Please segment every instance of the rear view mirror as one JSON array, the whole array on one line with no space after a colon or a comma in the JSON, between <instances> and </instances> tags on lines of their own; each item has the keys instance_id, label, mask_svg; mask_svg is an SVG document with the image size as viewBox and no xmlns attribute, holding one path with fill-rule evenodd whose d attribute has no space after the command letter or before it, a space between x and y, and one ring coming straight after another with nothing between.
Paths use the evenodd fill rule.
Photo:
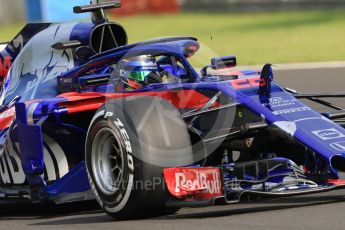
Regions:
<instances>
[{"instance_id":1,"label":"rear view mirror","mask_svg":"<svg viewBox=\"0 0 345 230\"><path fill-rule=\"evenodd\" d=\"M215 70L224 69L234 67L237 65L237 61L235 56L225 56L227 57L223 57L213 58L211 60L211 68Z\"/></svg>"}]
</instances>

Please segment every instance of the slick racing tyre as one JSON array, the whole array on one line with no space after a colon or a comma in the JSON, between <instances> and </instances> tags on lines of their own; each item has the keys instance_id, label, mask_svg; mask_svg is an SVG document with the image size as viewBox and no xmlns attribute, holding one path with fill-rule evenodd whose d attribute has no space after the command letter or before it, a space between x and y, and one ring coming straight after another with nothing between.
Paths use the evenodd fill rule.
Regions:
<instances>
[{"instance_id":1,"label":"slick racing tyre","mask_svg":"<svg viewBox=\"0 0 345 230\"><path fill-rule=\"evenodd\" d=\"M124 219L166 214L176 211L165 207L169 194L163 179L163 168L189 165L193 163L193 154L189 135L185 124L181 117L179 112L173 105L159 97L133 97L110 101L97 111L91 122L86 139L86 164L90 184L98 202L109 215L117 219Z\"/></svg>"}]
</instances>

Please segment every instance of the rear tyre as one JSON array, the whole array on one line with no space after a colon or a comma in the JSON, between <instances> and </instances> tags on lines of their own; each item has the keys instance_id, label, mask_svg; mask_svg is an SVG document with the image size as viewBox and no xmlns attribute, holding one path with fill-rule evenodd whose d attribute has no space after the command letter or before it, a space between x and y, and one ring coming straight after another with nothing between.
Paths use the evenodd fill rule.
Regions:
<instances>
[{"instance_id":1,"label":"rear tyre","mask_svg":"<svg viewBox=\"0 0 345 230\"><path fill-rule=\"evenodd\" d=\"M97 111L90 125L86 141L86 165L90 184L98 202L109 215L118 219L125 219L168 214L178 210L164 207L169 198L169 194L165 185L162 173L164 167L186 166L193 163L193 154L189 135L184 122L181 118L178 110L168 102L158 97L133 97L126 99L115 100L107 103Z\"/></svg>"}]
</instances>

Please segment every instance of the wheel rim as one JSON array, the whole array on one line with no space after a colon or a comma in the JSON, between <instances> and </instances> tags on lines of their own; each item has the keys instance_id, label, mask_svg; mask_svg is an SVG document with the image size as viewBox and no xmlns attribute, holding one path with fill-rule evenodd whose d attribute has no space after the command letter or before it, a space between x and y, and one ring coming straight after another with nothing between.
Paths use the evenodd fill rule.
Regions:
<instances>
[{"instance_id":1,"label":"wheel rim","mask_svg":"<svg viewBox=\"0 0 345 230\"><path fill-rule=\"evenodd\" d=\"M112 195L116 193L120 188L123 177L124 166L123 153L118 137L112 129L108 128L103 128L99 130L95 136L93 143L91 155L91 161L94 178L98 188L106 195Z\"/></svg>"}]
</instances>

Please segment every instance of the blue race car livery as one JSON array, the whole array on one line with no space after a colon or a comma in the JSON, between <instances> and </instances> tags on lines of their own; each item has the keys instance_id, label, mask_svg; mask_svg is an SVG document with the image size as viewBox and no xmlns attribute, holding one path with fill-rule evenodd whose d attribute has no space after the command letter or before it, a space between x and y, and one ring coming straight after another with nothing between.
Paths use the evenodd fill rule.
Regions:
<instances>
[{"instance_id":1,"label":"blue race car livery","mask_svg":"<svg viewBox=\"0 0 345 230\"><path fill-rule=\"evenodd\" d=\"M126 31L120 24L111 22L105 18L103 10L121 6L120 2L110 1L102 4L74 7L74 13L92 12L92 22L57 24L29 24L10 42L2 46L0 57L0 74L3 79L1 92L0 123L0 196L2 200L13 199L40 202L52 201L56 204L95 199L108 214L116 218L131 218L145 215L174 213L181 207L189 207L236 203L244 196L256 196L279 197L328 191L345 187L345 183L337 173L345 171L345 132L341 118L345 117L344 109L323 100L322 97L344 97L344 94L303 94L275 83L271 64L266 64L261 71L233 71L229 68L236 66L236 56L213 57L210 64L200 69L194 68L192 59L199 53L200 45L196 38L188 37L168 37L128 45ZM338 111L326 113L319 113L299 100L305 98L322 104Z\"/></svg>"}]
</instances>

